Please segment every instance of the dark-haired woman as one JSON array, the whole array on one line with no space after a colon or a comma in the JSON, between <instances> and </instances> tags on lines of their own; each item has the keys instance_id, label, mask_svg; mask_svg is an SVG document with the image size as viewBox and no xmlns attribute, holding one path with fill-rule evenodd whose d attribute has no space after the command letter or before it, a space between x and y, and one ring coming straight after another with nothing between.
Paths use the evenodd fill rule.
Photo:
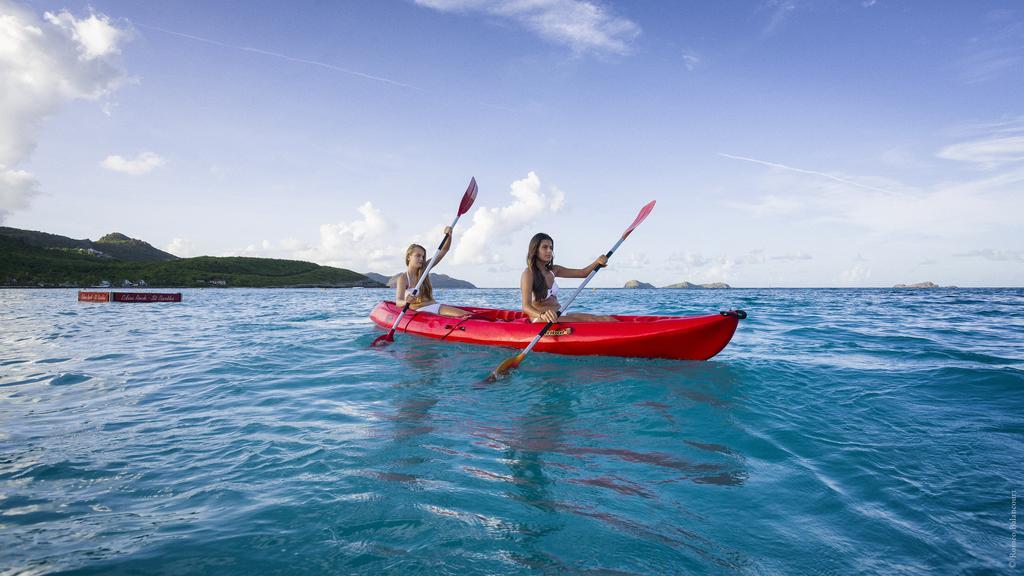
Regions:
<instances>
[{"instance_id":1,"label":"dark-haired woman","mask_svg":"<svg viewBox=\"0 0 1024 576\"><path fill-rule=\"evenodd\" d=\"M582 313L569 313L558 316L559 305L558 298L559 288L556 281L556 277L569 278L584 278L597 267L607 265L607 257L602 255L586 268L574 269L553 264L553 240L548 234L538 233L530 241L526 260L528 265L521 276L522 309L535 322L611 322L618 321L613 317Z\"/></svg>"}]
</instances>

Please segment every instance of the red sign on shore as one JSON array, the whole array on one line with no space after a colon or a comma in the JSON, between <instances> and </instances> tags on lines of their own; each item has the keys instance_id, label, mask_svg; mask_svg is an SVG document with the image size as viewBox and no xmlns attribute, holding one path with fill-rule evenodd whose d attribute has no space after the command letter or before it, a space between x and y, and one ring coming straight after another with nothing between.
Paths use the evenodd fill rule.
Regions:
<instances>
[{"instance_id":1,"label":"red sign on shore","mask_svg":"<svg viewBox=\"0 0 1024 576\"><path fill-rule=\"evenodd\" d=\"M182 293L131 292L103 292L79 291L78 296L78 301L83 302L111 302L134 303L177 302L182 302Z\"/></svg>"},{"instance_id":2,"label":"red sign on shore","mask_svg":"<svg viewBox=\"0 0 1024 576\"><path fill-rule=\"evenodd\" d=\"M165 293L143 292L111 292L113 302L134 303L167 302L181 302L182 298L181 293Z\"/></svg>"},{"instance_id":3,"label":"red sign on shore","mask_svg":"<svg viewBox=\"0 0 1024 576\"><path fill-rule=\"evenodd\" d=\"M100 292L78 291L78 302L110 302L110 292Z\"/></svg>"}]
</instances>

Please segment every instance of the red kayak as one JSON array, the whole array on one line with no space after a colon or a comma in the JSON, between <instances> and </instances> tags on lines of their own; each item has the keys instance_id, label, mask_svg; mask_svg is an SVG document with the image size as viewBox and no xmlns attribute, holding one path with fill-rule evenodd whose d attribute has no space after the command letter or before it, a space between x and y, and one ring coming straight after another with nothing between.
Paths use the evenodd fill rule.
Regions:
<instances>
[{"instance_id":1,"label":"red kayak","mask_svg":"<svg viewBox=\"0 0 1024 576\"><path fill-rule=\"evenodd\" d=\"M687 317L669 316L637 316L613 315L620 322L568 322L555 324L535 347L537 351L570 355L597 355L688 360L706 360L716 355L730 342L740 319L747 317L741 309L712 315ZM457 306L472 313L468 318L454 318L410 310L402 320L397 329L408 333L435 339L476 344L502 346L523 349L535 338L544 324L532 323L524 312L473 307ZM386 301L377 304L369 317L379 326L389 330L402 310L392 302Z\"/></svg>"}]
</instances>

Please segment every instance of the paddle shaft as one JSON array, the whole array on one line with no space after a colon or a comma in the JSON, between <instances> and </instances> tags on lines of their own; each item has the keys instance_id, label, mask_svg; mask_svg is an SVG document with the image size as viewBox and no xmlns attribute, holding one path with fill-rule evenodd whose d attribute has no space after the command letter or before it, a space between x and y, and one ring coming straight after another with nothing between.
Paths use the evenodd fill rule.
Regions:
<instances>
[{"instance_id":1,"label":"paddle shaft","mask_svg":"<svg viewBox=\"0 0 1024 576\"><path fill-rule=\"evenodd\" d=\"M559 317L565 312L579 294L596 274L603 266L597 265L588 275L581 284L575 291L565 304L561 306L557 313ZM526 356L553 325L556 322L548 322L539 333L524 350L519 356L521 358ZM605 254L606 258L610 258L615 251L627 237L623 235L609 251Z\"/></svg>"},{"instance_id":2,"label":"paddle shaft","mask_svg":"<svg viewBox=\"0 0 1024 576\"><path fill-rule=\"evenodd\" d=\"M412 291L414 296L418 294L420 287L428 276L443 248L450 238L450 234L446 233L426 270L421 275L416 285ZM411 301L406 301L402 311L396 319L388 335L389 337L393 335L405 313L410 309ZM450 227L454 228L462 214L457 214Z\"/></svg>"}]
</instances>

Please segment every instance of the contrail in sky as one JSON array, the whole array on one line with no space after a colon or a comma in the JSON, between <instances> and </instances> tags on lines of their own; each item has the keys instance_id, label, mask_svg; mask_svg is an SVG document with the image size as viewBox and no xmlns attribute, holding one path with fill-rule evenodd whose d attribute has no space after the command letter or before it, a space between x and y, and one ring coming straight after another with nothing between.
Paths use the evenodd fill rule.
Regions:
<instances>
[{"instance_id":1,"label":"contrail in sky","mask_svg":"<svg viewBox=\"0 0 1024 576\"><path fill-rule=\"evenodd\" d=\"M133 22L137 26L184 38L222 47L273 57L289 61L328 69L334 71L403 88L424 92L422 88L390 79L340 67L332 64L317 61L294 57L288 55L251 47L239 46L154 26Z\"/></svg>"},{"instance_id":2,"label":"contrail in sky","mask_svg":"<svg viewBox=\"0 0 1024 576\"><path fill-rule=\"evenodd\" d=\"M845 179L826 173L798 168L776 163L745 157L722 153L718 155L728 158L750 162L767 166L805 174L818 176L833 180L841 183L866 189L881 192L888 194L894 194L891 191Z\"/></svg>"}]
</instances>

